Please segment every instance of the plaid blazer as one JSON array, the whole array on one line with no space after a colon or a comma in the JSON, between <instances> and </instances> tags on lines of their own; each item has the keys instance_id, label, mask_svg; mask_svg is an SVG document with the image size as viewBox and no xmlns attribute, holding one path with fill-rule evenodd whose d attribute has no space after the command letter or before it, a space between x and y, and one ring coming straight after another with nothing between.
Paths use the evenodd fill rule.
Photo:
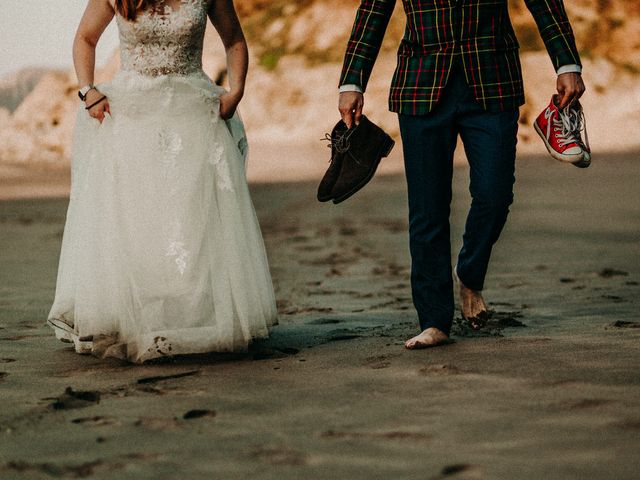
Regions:
<instances>
[{"instance_id":1,"label":"plaid blazer","mask_svg":"<svg viewBox=\"0 0 640 480\"><path fill-rule=\"evenodd\" d=\"M508 0L403 0L407 21L407 27L398 51L398 63L392 82L389 102L391 111L407 114L419 115L431 112L446 85L454 60L459 62L478 102L487 110L498 111L517 108L524 103L523 81L518 51L519 45L511 24L508 11ZM361 0L346 52L340 85L355 84L365 90L397 0ZM534 18L555 68L571 64L581 65L572 29L568 20L562 0L524 0Z\"/></svg>"}]
</instances>

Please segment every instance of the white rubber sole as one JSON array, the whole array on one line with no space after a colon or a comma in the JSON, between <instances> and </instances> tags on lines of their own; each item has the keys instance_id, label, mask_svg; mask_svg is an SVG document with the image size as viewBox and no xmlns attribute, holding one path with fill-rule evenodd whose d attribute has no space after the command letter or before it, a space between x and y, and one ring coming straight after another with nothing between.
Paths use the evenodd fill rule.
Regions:
<instances>
[{"instance_id":1,"label":"white rubber sole","mask_svg":"<svg viewBox=\"0 0 640 480\"><path fill-rule=\"evenodd\" d=\"M76 353L81 354L91 354L93 349L93 340L81 340L79 336L75 332L73 328L66 323L59 319L54 318L46 320L48 325L53 328L56 338L65 343L73 343Z\"/></svg>"},{"instance_id":2,"label":"white rubber sole","mask_svg":"<svg viewBox=\"0 0 640 480\"><path fill-rule=\"evenodd\" d=\"M591 164L591 155L590 153L585 151L584 153L584 157L582 161L573 164L573 165L579 168L588 168Z\"/></svg>"},{"instance_id":3,"label":"white rubber sole","mask_svg":"<svg viewBox=\"0 0 640 480\"><path fill-rule=\"evenodd\" d=\"M93 341L84 340L76 339L75 341L74 339L75 349L76 353L80 354L87 355L91 354L93 349Z\"/></svg>"},{"instance_id":4,"label":"white rubber sole","mask_svg":"<svg viewBox=\"0 0 640 480\"><path fill-rule=\"evenodd\" d=\"M73 337L74 335L74 329L64 322L58 319L54 318L52 319L48 319L47 322L48 325L53 328L56 338L66 343L74 343Z\"/></svg>"},{"instance_id":5,"label":"white rubber sole","mask_svg":"<svg viewBox=\"0 0 640 480\"><path fill-rule=\"evenodd\" d=\"M564 155L554 150L549 143L545 134L541 130L535 121L533 125L535 130L543 141L550 155L555 159L563 163L569 163L574 165L579 166L585 161L585 152L579 155ZM590 159L589 162L590 165Z\"/></svg>"}]
</instances>

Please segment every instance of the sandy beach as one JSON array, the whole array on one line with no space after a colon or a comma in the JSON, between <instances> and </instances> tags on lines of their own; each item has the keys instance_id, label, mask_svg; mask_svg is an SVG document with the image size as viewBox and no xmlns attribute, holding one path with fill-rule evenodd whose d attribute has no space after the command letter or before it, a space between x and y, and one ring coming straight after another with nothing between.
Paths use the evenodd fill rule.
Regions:
<instances>
[{"instance_id":1,"label":"sandy beach","mask_svg":"<svg viewBox=\"0 0 640 480\"><path fill-rule=\"evenodd\" d=\"M398 148L369 187L339 207L316 202L314 178L327 166L324 149L288 150L274 147L253 150L250 171L254 200L263 228L278 298L280 323L269 340L258 343L247 354L188 357L142 366L78 355L54 338L44 323L54 293L56 270L67 201L65 195L68 176L43 172L25 179L17 173L0 186L0 417L0 479L75 478L118 479L416 479L621 480L638 478L640 439L640 320L637 315L640 290L640 210L638 153L595 155L593 167L582 171L546 157L519 157L516 197L509 224L495 250L485 292L494 312L487 331L474 334L456 326L453 345L426 351L406 351L401 343L418 330L410 293L406 195ZM455 172L452 230L454 250L458 248L469 198L467 167L459 166ZM282 183L262 183L260 168L272 168L273 162L260 163L260 155L282 155Z\"/></svg>"}]
</instances>

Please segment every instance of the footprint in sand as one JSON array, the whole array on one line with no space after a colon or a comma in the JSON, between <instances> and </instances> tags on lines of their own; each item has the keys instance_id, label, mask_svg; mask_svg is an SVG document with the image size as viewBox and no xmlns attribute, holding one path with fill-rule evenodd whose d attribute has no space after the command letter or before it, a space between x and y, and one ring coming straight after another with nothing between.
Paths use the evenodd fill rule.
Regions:
<instances>
[{"instance_id":1,"label":"footprint in sand","mask_svg":"<svg viewBox=\"0 0 640 480\"><path fill-rule=\"evenodd\" d=\"M149 384L172 379L176 379L191 376L196 375L201 372L198 370L192 370L194 371L189 371L181 373L169 375L160 376L144 377L137 380L137 384Z\"/></svg>"},{"instance_id":2,"label":"footprint in sand","mask_svg":"<svg viewBox=\"0 0 640 480\"><path fill-rule=\"evenodd\" d=\"M605 329L613 328L624 329L639 329L640 327L640 322L628 321L617 321L608 325Z\"/></svg>"},{"instance_id":3,"label":"footprint in sand","mask_svg":"<svg viewBox=\"0 0 640 480\"><path fill-rule=\"evenodd\" d=\"M100 392L94 391L74 391L71 387L67 387L65 391L61 396L54 398L54 402L49 405L55 410L60 410L86 408L98 404L100 401Z\"/></svg>"},{"instance_id":4,"label":"footprint in sand","mask_svg":"<svg viewBox=\"0 0 640 480\"><path fill-rule=\"evenodd\" d=\"M182 421L176 418L143 417L137 420L134 424L134 426L139 427L143 427L152 430L169 430L176 429L182 427L183 423Z\"/></svg>"},{"instance_id":5,"label":"footprint in sand","mask_svg":"<svg viewBox=\"0 0 640 480\"><path fill-rule=\"evenodd\" d=\"M579 384L579 381L574 379L554 379L550 380L540 380L534 381L531 383L535 386L550 387L564 387Z\"/></svg>"},{"instance_id":6,"label":"footprint in sand","mask_svg":"<svg viewBox=\"0 0 640 480\"><path fill-rule=\"evenodd\" d=\"M288 242L295 243L306 242L312 239L309 237L305 235L296 235L291 237L288 240Z\"/></svg>"},{"instance_id":7,"label":"footprint in sand","mask_svg":"<svg viewBox=\"0 0 640 480\"><path fill-rule=\"evenodd\" d=\"M263 447L256 449L252 452L252 456L264 462L272 465L295 466L305 465L307 462L307 454L285 447Z\"/></svg>"},{"instance_id":8,"label":"footprint in sand","mask_svg":"<svg viewBox=\"0 0 640 480\"><path fill-rule=\"evenodd\" d=\"M304 265L315 266L326 266L351 265L357 263L358 259L355 257L334 252L326 256L314 259L308 259L300 260L299 263Z\"/></svg>"},{"instance_id":9,"label":"footprint in sand","mask_svg":"<svg viewBox=\"0 0 640 480\"><path fill-rule=\"evenodd\" d=\"M605 299L610 300L616 303L619 303L627 301L623 298L619 296L615 295L602 295L601 297Z\"/></svg>"},{"instance_id":10,"label":"footprint in sand","mask_svg":"<svg viewBox=\"0 0 640 480\"><path fill-rule=\"evenodd\" d=\"M342 276L344 275L343 270L339 269L335 267L332 267L329 272L328 272L324 275L327 277Z\"/></svg>"},{"instance_id":11,"label":"footprint in sand","mask_svg":"<svg viewBox=\"0 0 640 480\"><path fill-rule=\"evenodd\" d=\"M607 267L607 268L602 269L598 274L599 277L608 279L619 276L628 276L629 274L628 272Z\"/></svg>"},{"instance_id":12,"label":"footprint in sand","mask_svg":"<svg viewBox=\"0 0 640 480\"><path fill-rule=\"evenodd\" d=\"M106 466L102 459L75 465L58 465L51 463L32 463L21 461L11 461L6 464L4 468L0 467L0 473L7 472L14 472L22 474L26 474L33 473L41 475L38 478L60 477L65 478L86 478L97 474L99 470L105 470ZM121 468L121 466L112 464L108 466L111 471L115 468Z\"/></svg>"},{"instance_id":13,"label":"footprint in sand","mask_svg":"<svg viewBox=\"0 0 640 480\"><path fill-rule=\"evenodd\" d=\"M374 369L382 369L387 368L391 366L391 362L389 360L394 357L396 357L399 355L379 355L375 356L367 357L362 365Z\"/></svg>"},{"instance_id":14,"label":"footprint in sand","mask_svg":"<svg viewBox=\"0 0 640 480\"><path fill-rule=\"evenodd\" d=\"M344 322L344 320L331 318L322 318L314 320L307 322L311 325L330 325L342 323Z\"/></svg>"},{"instance_id":15,"label":"footprint in sand","mask_svg":"<svg viewBox=\"0 0 640 480\"><path fill-rule=\"evenodd\" d=\"M323 246L305 245L301 245L296 247L295 246L295 250L303 252L315 252L323 250L324 248Z\"/></svg>"},{"instance_id":16,"label":"footprint in sand","mask_svg":"<svg viewBox=\"0 0 640 480\"><path fill-rule=\"evenodd\" d=\"M337 290L325 289L318 289L316 290L310 290L306 293L309 295L316 296L324 296L333 295L339 292L335 291Z\"/></svg>"},{"instance_id":17,"label":"footprint in sand","mask_svg":"<svg viewBox=\"0 0 640 480\"><path fill-rule=\"evenodd\" d=\"M343 226L344 227L340 227L338 233L342 236L353 236L357 235L358 231L354 228L353 227Z\"/></svg>"},{"instance_id":18,"label":"footprint in sand","mask_svg":"<svg viewBox=\"0 0 640 480\"><path fill-rule=\"evenodd\" d=\"M604 399L572 399L574 400L569 400L558 403L552 405L553 408L563 410L582 410L600 407L608 404L612 403L612 400Z\"/></svg>"},{"instance_id":19,"label":"footprint in sand","mask_svg":"<svg viewBox=\"0 0 640 480\"><path fill-rule=\"evenodd\" d=\"M447 376L460 374L461 370L457 367L453 365L449 364L436 364L434 365L430 365L419 369L419 374L426 376Z\"/></svg>"},{"instance_id":20,"label":"footprint in sand","mask_svg":"<svg viewBox=\"0 0 640 480\"><path fill-rule=\"evenodd\" d=\"M260 348L255 350L251 350L251 359L255 361L261 360L276 359L286 358L293 355L297 355L299 353L299 349L292 347L286 347L268 348Z\"/></svg>"},{"instance_id":21,"label":"footprint in sand","mask_svg":"<svg viewBox=\"0 0 640 480\"><path fill-rule=\"evenodd\" d=\"M38 335L15 335L17 336L2 337L1 336L0 341L18 341L27 339L31 339L38 338Z\"/></svg>"},{"instance_id":22,"label":"footprint in sand","mask_svg":"<svg viewBox=\"0 0 640 480\"><path fill-rule=\"evenodd\" d=\"M196 409L186 412L183 416L183 420L189 420L205 418L212 418L216 417L217 413L216 411L203 409Z\"/></svg>"},{"instance_id":23,"label":"footprint in sand","mask_svg":"<svg viewBox=\"0 0 640 480\"><path fill-rule=\"evenodd\" d=\"M95 427L110 426L116 426L122 424L119 420L113 417L103 416L94 416L88 417L77 418L71 421L76 424L91 426Z\"/></svg>"},{"instance_id":24,"label":"footprint in sand","mask_svg":"<svg viewBox=\"0 0 640 480\"><path fill-rule=\"evenodd\" d=\"M404 233L408 231L409 226L407 221L403 220L398 220L389 218L391 219L383 219L371 222L381 227L389 233L395 234L400 233Z\"/></svg>"},{"instance_id":25,"label":"footprint in sand","mask_svg":"<svg viewBox=\"0 0 640 480\"><path fill-rule=\"evenodd\" d=\"M484 478L481 470L479 467L467 464L455 464L446 466L443 468L440 475L434 478L434 480L446 479L467 480L480 480Z\"/></svg>"},{"instance_id":26,"label":"footprint in sand","mask_svg":"<svg viewBox=\"0 0 640 480\"><path fill-rule=\"evenodd\" d=\"M366 432L358 431L341 431L329 430L321 433L321 437L327 439L334 439L338 440L343 439L360 439L383 440L399 440L422 441L428 441L432 439L431 435L422 432L404 431L399 430Z\"/></svg>"},{"instance_id":27,"label":"footprint in sand","mask_svg":"<svg viewBox=\"0 0 640 480\"><path fill-rule=\"evenodd\" d=\"M293 315L311 313L329 313L333 312L333 308L329 307L300 307L290 306L278 312L284 315Z\"/></svg>"},{"instance_id":28,"label":"footprint in sand","mask_svg":"<svg viewBox=\"0 0 640 480\"><path fill-rule=\"evenodd\" d=\"M34 218L21 216L17 218L18 223L19 223L23 225L30 225L34 223Z\"/></svg>"},{"instance_id":29,"label":"footprint in sand","mask_svg":"<svg viewBox=\"0 0 640 480\"><path fill-rule=\"evenodd\" d=\"M336 330L329 332L330 337L326 340L329 342L353 340L361 337L362 336L355 331L347 329L339 329L341 330Z\"/></svg>"},{"instance_id":30,"label":"footprint in sand","mask_svg":"<svg viewBox=\"0 0 640 480\"><path fill-rule=\"evenodd\" d=\"M638 431L640 431L640 419L628 419L622 421L611 424L611 426L625 430Z\"/></svg>"}]
</instances>

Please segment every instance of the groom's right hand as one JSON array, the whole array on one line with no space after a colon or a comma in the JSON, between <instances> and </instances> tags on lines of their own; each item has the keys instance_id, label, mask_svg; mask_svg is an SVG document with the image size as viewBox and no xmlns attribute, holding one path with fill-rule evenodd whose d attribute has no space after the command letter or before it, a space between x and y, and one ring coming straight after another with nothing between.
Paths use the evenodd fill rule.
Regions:
<instances>
[{"instance_id":1,"label":"groom's right hand","mask_svg":"<svg viewBox=\"0 0 640 480\"><path fill-rule=\"evenodd\" d=\"M362 117L362 113L364 102L364 96L362 93L353 91L341 92L339 98L339 109L342 119L349 129L354 125L358 125Z\"/></svg>"}]
</instances>

